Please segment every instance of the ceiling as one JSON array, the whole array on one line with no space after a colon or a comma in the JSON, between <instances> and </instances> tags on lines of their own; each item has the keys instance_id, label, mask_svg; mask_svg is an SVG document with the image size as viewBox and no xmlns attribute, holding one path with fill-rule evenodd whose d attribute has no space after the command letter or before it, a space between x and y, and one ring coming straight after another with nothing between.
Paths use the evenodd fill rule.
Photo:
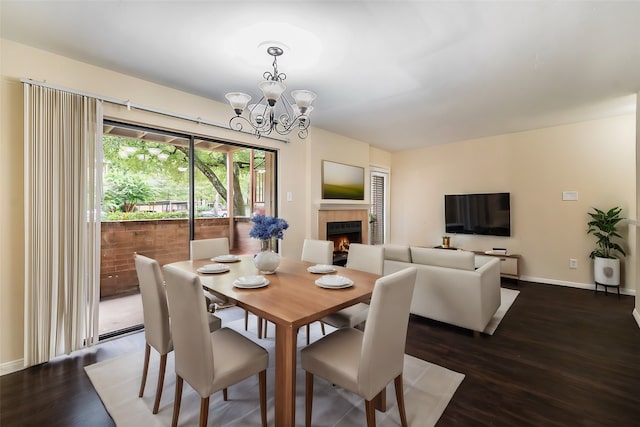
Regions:
<instances>
[{"instance_id":1,"label":"ceiling","mask_svg":"<svg viewBox=\"0 0 640 427\"><path fill-rule=\"evenodd\" d=\"M367 142L389 152L593 119L635 111L635 94L640 91L640 2L534 1L530 2L446 1L291 1L287 2L207 1L0 1L1 37L222 102L227 91L242 91L258 97L257 83L272 65L263 42L274 41L285 46L286 52L279 60L279 71L287 73L287 89L311 89L318 94L311 117L312 125Z\"/></svg>"}]
</instances>

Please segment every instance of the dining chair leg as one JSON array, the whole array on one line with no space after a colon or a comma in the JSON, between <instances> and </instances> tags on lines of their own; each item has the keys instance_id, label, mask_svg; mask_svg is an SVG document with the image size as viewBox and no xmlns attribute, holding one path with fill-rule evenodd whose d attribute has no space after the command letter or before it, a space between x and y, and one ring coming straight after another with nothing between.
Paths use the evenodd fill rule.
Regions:
<instances>
[{"instance_id":1,"label":"dining chair leg","mask_svg":"<svg viewBox=\"0 0 640 427\"><path fill-rule=\"evenodd\" d=\"M180 410L182 393L183 385L183 378L176 374L176 383L174 401L173 416L172 423L172 427L177 427Z\"/></svg>"},{"instance_id":2,"label":"dining chair leg","mask_svg":"<svg viewBox=\"0 0 640 427\"><path fill-rule=\"evenodd\" d=\"M156 388L156 395L153 409L152 414L158 414L159 406L163 390L163 386L166 368L167 358L167 354L165 354L160 356L160 364L159 369L158 380Z\"/></svg>"},{"instance_id":3,"label":"dining chair leg","mask_svg":"<svg viewBox=\"0 0 640 427\"><path fill-rule=\"evenodd\" d=\"M267 414L266 393L267 395L266 388L266 370L264 370L259 373L259 393L261 413L262 427L267 427Z\"/></svg>"},{"instance_id":4,"label":"dining chair leg","mask_svg":"<svg viewBox=\"0 0 640 427\"><path fill-rule=\"evenodd\" d=\"M146 383L147 376L150 356L150 345L146 342L145 349L145 354L144 361L142 378L139 393L139 397L143 396Z\"/></svg>"},{"instance_id":5,"label":"dining chair leg","mask_svg":"<svg viewBox=\"0 0 640 427\"><path fill-rule=\"evenodd\" d=\"M326 335L325 326L326 325L322 322L320 322L321 328L321 332L323 336Z\"/></svg>"},{"instance_id":6,"label":"dining chair leg","mask_svg":"<svg viewBox=\"0 0 640 427\"><path fill-rule=\"evenodd\" d=\"M306 372L305 401L305 427L311 427L312 411L313 397L313 393L314 375L308 371Z\"/></svg>"},{"instance_id":7,"label":"dining chair leg","mask_svg":"<svg viewBox=\"0 0 640 427\"><path fill-rule=\"evenodd\" d=\"M396 396L397 403L401 421L401 427L407 427L407 423L405 405L404 399L403 380L402 373L396 377L394 381Z\"/></svg>"},{"instance_id":8,"label":"dining chair leg","mask_svg":"<svg viewBox=\"0 0 640 427\"><path fill-rule=\"evenodd\" d=\"M375 405L373 400L366 400L365 403L367 426L368 427L375 427L376 425L375 410Z\"/></svg>"},{"instance_id":9,"label":"dining chair leg","mask_svg":"<svg viewBox=\"0 0 640 427\"><path fill-rule=\"evenodd\" d=\"M310 326L308 323L306 326L306 345L308 346L310 343Z\"/></svg>"},{"instance_id":10,"label":"dining chair leg","mask_svg":"<svg viewBox=\"0 0 640 427\"><path fill-rule=\"evenodd\" d=\"M226 401L228 400L228 390L229 389L225 388L223 390L223 400Z\"/></svg>"},{"instance_id":11,"label":"dining chair leg","mask_svg":"<svg viewBox=\"0 0 640 427\"><path fill-rule=\"evenodd\" d=\"M247 310L245 310L244 314L245 326L245 330L248 330L248 318L249 314Z\"/></svg>"},{"instance_id":12,"label":"dining chair leg","mask_svg":"<svg viewBox=\"0 0 640 427\"><path fill-rule=\"evenodd\" d=\"M199 422L200 427L206 427L207 425L208 420L209 402L209 396L206 397L202 398L201 397L200 414L200 424Z\"/></svg>"},{"instance_id":13,"label":"dining chair leg","mask_svg":"<svg viewBox=\"0 0 640 427\"><path fill-rule=\"evenodd\" d=\"M263 337L263 327L262 329L263 324L262 319L259 317L257 317L257 337L260 339L264 338Z\"/></svg>"}]
</instances>

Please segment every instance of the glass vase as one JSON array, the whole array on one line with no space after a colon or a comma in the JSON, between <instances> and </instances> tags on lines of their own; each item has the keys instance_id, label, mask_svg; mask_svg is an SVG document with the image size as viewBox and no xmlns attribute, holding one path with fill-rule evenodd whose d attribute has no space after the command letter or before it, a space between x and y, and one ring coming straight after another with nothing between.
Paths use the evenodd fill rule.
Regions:
<instances>
[{"instance_id":1,"label":"glass vase","mask_svg":"<svg viewBox=\"0 0 640 427\"><path fill-rule=\"evenodd\" d=\"M254 256L254 263L259 272L266 274L271 274L275 273L280 263L281 256L275 250L277 246L277 238L270 238L272 239L261 240L261 251Z\"/></svg>"}]
</instances>

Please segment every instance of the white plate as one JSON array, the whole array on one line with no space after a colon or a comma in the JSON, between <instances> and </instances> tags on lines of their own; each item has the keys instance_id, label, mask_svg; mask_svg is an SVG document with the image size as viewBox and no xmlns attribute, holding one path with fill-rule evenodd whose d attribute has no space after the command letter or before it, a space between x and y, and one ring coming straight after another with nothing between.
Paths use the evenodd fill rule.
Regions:
<instances>
[{"instance_id":1,"label":"white plate","mask_svg":"<svg viewBox=\"0 0 640 427\"><path fill-rule=\"evenodd\" d=\"M236 279L233 283L234 286L238 288L246 289L250 289L261 288L266 286L270 283L268 279L264 279L262 283L256 284L245 284L237 281Z\"/></svg>"},{"instance_id":2,"label":"white plate","mask_svg":"<svg viewBox=\"0 0 640 427\"><path fill-rule=\"evenodd\" d=\"M228 266L221 264L207 264L197 269L198 272L201 273L209 274L226 272L230 270Z\"/></svg>"},{"instance_id":3,"label":"white plate","mask_svg":"<svg viewBox=\"0 0 640 427\"><path fill-rule=\"evenodd\" d=\"M236 282L243 285L258 285L264 283L265 279L265 277L261 275L249 275L245 276L242 276L236 279Z\"/></svg>"},{"instance_id":4,"label":"white plate","mask_svg":"<svg viewBox=\"0 0 640 427\"><path fill-rule=\"evenodd\" d=\"M314 265L307 268L307 271L317 274L324 274L334 272L336 271L335 267L331 265L321 264L316 264L318 265Z\"/></svg>"},{"instance_id":5,"label":"white plate","mask_svg":"<svg viewBox=\"0 0 640 427\"><path fill-rule=\"evenodd\" d=\"M239 258L235 255L227 254L229 255L223 255L217 256L211 259L213 261L225 263L227 263L239 261Z\"/></svg>"},{"instance_id":6,"label":"white plate","mask_svg":"<svg viewBox=\"0 0 640 427\"><path fill-rule=\"evenodd\" d=\"M334 289L338 289L345 288L353 286L354 282L352 280L342 276L336 275L326 275L328 276L323 276L315 281L316 285L325 288Z\"/></svg>"}]
</instances>

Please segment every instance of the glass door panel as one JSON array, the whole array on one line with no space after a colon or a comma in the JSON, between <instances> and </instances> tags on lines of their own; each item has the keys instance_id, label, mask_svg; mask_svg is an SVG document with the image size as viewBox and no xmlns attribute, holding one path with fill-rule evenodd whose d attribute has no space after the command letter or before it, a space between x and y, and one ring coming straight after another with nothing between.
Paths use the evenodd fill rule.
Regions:
<instances>
[{"instance_id":1,"label":"glass door panel","mask_svg":"<svg viewBox=\"0 0 640 427\"><path fill-rule=\"evenodd\" d=\"M108 336L116 331L129 329L142 324L142 309L133 255L139 253L156 259L160 265L189 258L189 211L188 207L189 193L188 155L189 149L189 139L179 135L167 134L105 121L103 132L103 192L101 234L101 267L99 331L102 338Z\"/></svg>"}]
</instances>

